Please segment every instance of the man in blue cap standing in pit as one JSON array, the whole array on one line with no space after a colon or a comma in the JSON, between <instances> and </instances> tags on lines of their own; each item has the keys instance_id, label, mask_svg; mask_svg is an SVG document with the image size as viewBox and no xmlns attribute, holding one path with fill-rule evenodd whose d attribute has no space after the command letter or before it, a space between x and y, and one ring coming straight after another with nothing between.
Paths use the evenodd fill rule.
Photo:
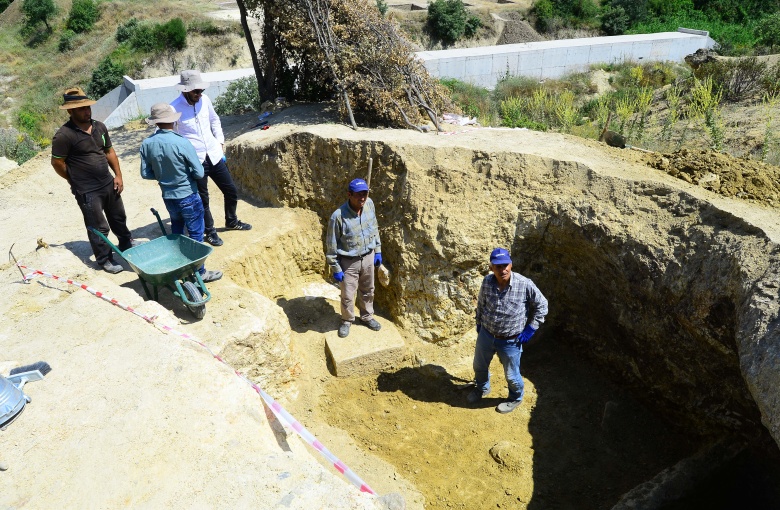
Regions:
<instances>
[{"instance_id":1,"label":"man in blue cap standing in pit","mask_svg":"<svg viewBox=\"0 0 780 510\"><path fill-rule=\"evenodd\" d=\"M479 293L476 314L476 328L478 333L473 364L477 387L466 397L469 403L477 403L490 392L490 378L489 367L494 354L497 354L504 370L509 390L508 400L498 405L497 412L508 413L512 411L521 403L524 392L524 383L520 371L520 361L523 344L527 343L542 323L548 311L548 301L532 281L518 273L512 271L512 263L509 252L502 248L496 248L491 252L490 259L491 274L484 277Z\"/></svg>"},{"instance_id":2,"label":"man in blue cap standing in pit","mask_svg":"<svg viewBox=\"0 0 780 510\"><path fill-rule=\"evenodd\" d=\"M340 283L341 293L341 313L342 323L338 331L338 336L344 338L349 334L350 327L355 320L354 307L355 293L359 291L357 303L360 313L360 321L372 330L377 331L382 327L373 316L374 282L374 267L382 264L381 245L374 203L368 196L369 189L365 179L354 179L348 184L348 201L334 212L329 220L326 241L326 260L332 271L334 279Z\"/></svg>"}]
</instances>

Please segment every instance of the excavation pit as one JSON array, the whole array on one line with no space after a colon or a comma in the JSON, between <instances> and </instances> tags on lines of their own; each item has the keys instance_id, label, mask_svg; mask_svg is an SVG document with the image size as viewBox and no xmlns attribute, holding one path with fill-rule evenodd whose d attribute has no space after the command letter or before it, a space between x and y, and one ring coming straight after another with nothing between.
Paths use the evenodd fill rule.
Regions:
<instances>
[{"instance_id":1,"label":"excavation pit","mask_svg":"<svg viewBox=\"0 0 780 510\"><path fill-rule=\"evenodd\" d=\"M774 330L765 326L777 312L778 258L773 239L778 238L777 219L762 223L762 213L746 220L739 203L719 198L650 169L638 156L615 153L561 136L499 130L435 137L392 131L354 133L334 126L312 126L303 131L238 138L231 147L232 167L245 192L266 205L306 208L318 214L322 237L326 218L344 199L346 182L362 173L333 173L335 168L361 169L373 157L372 197L376 205L383 237L383 255L396 275L389 288L377 290L378 308L400 326L411 353L404 367L380 375L332 379L319 412L374 454L382 457L416 484L423 484L429 507L481 508L486 494L498 491L502 499L487 503L546 509L549 502L576 509L578 494L587 494L602 508L617 503L623 494L719 440L775 445L769 434L777 437L773 361L778 351ZM504 433L507 421L492 410L504 395L505 384L497 373L492 394L480 408L464 406L462 385L471 377L473 307L481 278L487 271L486 255L494 245L511 249L516 270L532 278L550 300L551 315L523 357L523 374L532 390L522 407L508 418L524 432L508 439ZM504 439L524 463L522 487L488 483L498 466L490 451ZM477 442L460 457L450 438ZM314 350L324 361L325 330ZM559 444L563 430L576 439ZM589 398L580 388L596 385ZM327 277L323 264L312 273ZM573 450L576 462L562 457ZM480 475L463 480L474 468ZM321 238L311 251L323 250ZM597 482L598 477L621 482Z\"/></svg>"}]
</instances>

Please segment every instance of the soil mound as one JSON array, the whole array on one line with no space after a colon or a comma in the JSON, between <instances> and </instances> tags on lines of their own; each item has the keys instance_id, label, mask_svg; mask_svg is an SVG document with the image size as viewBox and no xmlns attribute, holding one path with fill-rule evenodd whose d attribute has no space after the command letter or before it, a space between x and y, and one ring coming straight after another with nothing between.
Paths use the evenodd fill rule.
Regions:
<instances>
[{"instance_id":1,"label":"soil mound","mask_svg":"<svg viewBox=\"0 0 780 510\"><path fill-rule=\"evenodd\" d=\"M497 45L512 44L539 41L544 41L543 37L535 31L533 27L526 21L520 13L514 12L502 13L502 18L506 20L503 30L496 43Z\"/></svg>"},{"instance_id":2,"label":"soil mound","mask_svg":"<svg viewBox=\"0 0 780 510\"><path fill-rule=\"evenodd\" d=\"M670 175L728 197L733 197L774 207L780 207L780 167L745 158L736 158L727 154L710 151L684 149L672 154L653 154L648 157L648 166L664 171Z\"/></svg>"}]
</instances>

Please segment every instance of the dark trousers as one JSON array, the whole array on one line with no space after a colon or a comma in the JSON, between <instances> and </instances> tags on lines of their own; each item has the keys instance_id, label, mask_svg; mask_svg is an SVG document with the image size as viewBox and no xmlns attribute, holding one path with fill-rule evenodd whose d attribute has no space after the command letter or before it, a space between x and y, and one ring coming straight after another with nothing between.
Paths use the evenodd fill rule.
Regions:
<instances>
[{"instance_id":1,"label":"dark trousers","mask_svg":"<svg viewBox=\"0 0 780 510\"><path fill-rule=\"evenodd\" d=\"M83 216L85 226L94 228L106 236L109 234L109 228L117 237L119 241L118 246L121 251L131 248L132 235L126 224L126 214L121 197L114 189L113 181L102 188L84 194L73 192ZM97 235L87 229L89 241L96 259L97 264L101 266L109 260L113 260L111 248Z\"/></svg>"},{"instance_id":2,"label":"dark trousers","mask_svg":"<svg viewBox=\"0 0 780 510\"><path fill-rule=\"evenodd\" d=\"M204 171L204 177L197 181L198 189L204 208L205 234L209 234L215 232L214 221L209 205L208 179L211 178L224 195L224 200L225 222L226 226L232 226L236 224L238 220L236 212L238 197L237 189L233 181L225 161L221 160L217 163L213 164L208 156L203 163Z\"/></svg>"}]
</instances>

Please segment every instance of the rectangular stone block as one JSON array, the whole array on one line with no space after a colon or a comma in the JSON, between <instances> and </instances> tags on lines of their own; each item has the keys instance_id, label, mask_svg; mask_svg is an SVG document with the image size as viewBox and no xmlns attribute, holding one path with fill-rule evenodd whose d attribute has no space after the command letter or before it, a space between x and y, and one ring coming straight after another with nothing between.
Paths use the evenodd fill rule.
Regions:
<instances>
[{"instance_id":1,"label":"rectangular stone block","mask_svg":"<svg viewBox=\"0 0 780 510\"><path fill-rule=\"evenodd\" d=\"M332 363L336 376L341 377L372 375L377 375L382 371L392 366L399 366L406 354L406 346L399 332L392 323L379 317L375 317L382 326L381 331L372 331L358 322L351 326L349 335L345 338L339 338L336 330L325 334L327 354Z\"/></svg>"}]
</instances>

